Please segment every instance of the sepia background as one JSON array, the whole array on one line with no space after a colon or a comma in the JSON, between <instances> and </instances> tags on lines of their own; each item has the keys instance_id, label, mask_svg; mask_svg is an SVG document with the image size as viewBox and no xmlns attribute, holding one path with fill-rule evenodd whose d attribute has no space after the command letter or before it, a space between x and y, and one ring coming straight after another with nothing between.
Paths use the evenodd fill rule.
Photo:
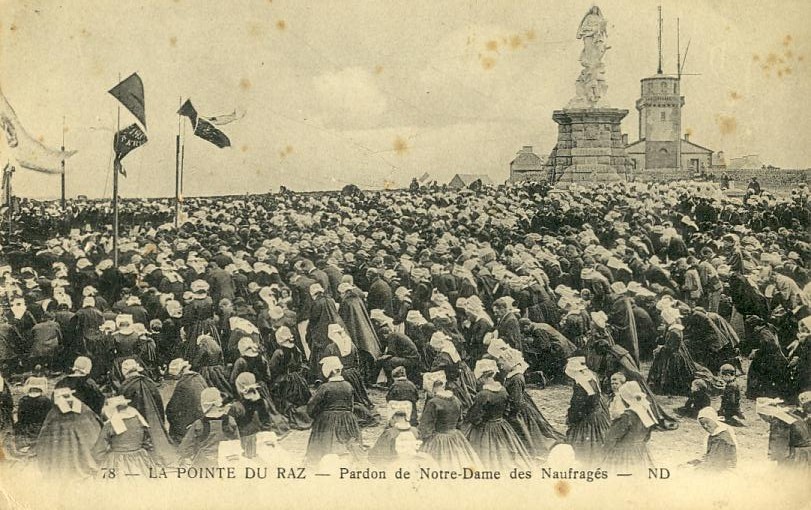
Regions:
<instances>
[{"instance_id":1,"label":"sepia background","mask_svg":"<svg viewBox=\"0 0 811 510\"><path fill-rule=\"evenodd\" d=\"M515 152L526 144L545 157L554 146L557 128L550 115L573 97L581 43L574 34L591 1L512 0L483 2L419 0L404 1L174 0L106 1L0 0L0 86L28 130L52 148L61 145L64 118L66 147L80 151L68 161L67 195L111 196L112 138L116 122L116 100L106 92L122 78L136 71L144 80L149 143L126 159L128 177L121 182L121 196L173 196L178 99L190 98L203 116L245 109L246 117L224 128L234 146L220 150L187 134L184 195L263 193L285 185L295 190L339 189L349 182L370 189L403 185L427 172L442 184L458 173L488 174L496 183L505 181ZM682 50L689 44L681 90L686 99L682 126L697 142L732 157L757 154L764 163L786 168L807 168L811 159L805 140L811 128L811 108L805 94L811 73L811 47L807 27L811 4L805 0L637 1L603 0L598 3L608 21L607 83L610 106L631 110L622 127L632 141L638 138L635 104L642 79L657 72L657 5L662 5L664 20L664 73L676 73L676 17L680 18ZM14 179L15 194L25 197L59 197L59 177L20 172ZM122 111L122 126L133 121L128 112Z\"/></svg>"}]
</instances>

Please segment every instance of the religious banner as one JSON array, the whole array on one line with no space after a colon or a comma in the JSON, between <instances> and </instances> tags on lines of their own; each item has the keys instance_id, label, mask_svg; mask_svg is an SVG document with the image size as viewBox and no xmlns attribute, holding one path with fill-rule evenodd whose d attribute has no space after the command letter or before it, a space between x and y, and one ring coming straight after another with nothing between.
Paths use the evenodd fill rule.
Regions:
<instances>
[{"instance_id":1,"label":"religious banner","mask_svg":"<svg viewBox=\"0 0 811 510\"><path fill-rule=\"evenodd\" d=\"M115 164L117 169L122 175L126 177L126 173L121 164L121 160L133 150L145 144L148 140L147 136L136 123L134 123L123 129L117 133L114 140L115 160Z\"/></svg>"},{"instance_id":2,"label":"religious banner","mask_svg":"<svg viewBox=\"0 0 811 510\"><path fill-rule=\"evenodd\" d=\"M112 95L134 115L146 129L145 114L145 106L143 82L136 72L127 78L108 91Z\"/></svg>"}]
</instances>

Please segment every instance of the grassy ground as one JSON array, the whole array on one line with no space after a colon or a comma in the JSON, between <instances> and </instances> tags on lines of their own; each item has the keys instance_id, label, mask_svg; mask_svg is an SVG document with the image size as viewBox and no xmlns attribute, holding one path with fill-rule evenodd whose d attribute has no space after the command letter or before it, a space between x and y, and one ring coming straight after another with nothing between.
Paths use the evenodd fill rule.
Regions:
<instances>
[{"instance_id":1,"label":"grassy ground","mask_svg":"<svg viewBox=\"0 0 811 510\"><path fill-rule=\"evenodd\" d=\"M673 468L689 460L701 457L706 447L706 434L695 419L682 418L676 431L660 431L654 432L648 445L650 453L655 463L661 467ZM768 425L756 415L753 401L744 400L742 404L743 412L747 418L748 426L735 428L738 444L739 463L762 462L766 459L768 437ZM560 431L565 433L566 429L565 421L572 390L570 386L557 384L543 389L529 388L528 392L546 418ZM303 459L310 431L294 431L282 440L281 445L294 458ZM381 419L381 423L376 426L363 429L363 440L365 445L372 446L383 430L385 420ZM369 388L369 395L378 410L385 416L385 391L373 388ZM659 401L665 408L671 411L685 403L686 397L667 397L659 396ZM164 401L168 401L173 389L172 383L165 383L160 386ZM22 387L14 384L12 391L16 401L21 395ZM717 409L719 405L719 397L714 397L713 406ZM648 367L646 363L643 367L643 372L647 372ZM740 382L745 388L745 381ZM422 397L419 406L421 411Z\"/></svg>"},{"instance_id":2,"label":"grassy ground","mask_svg":"<svg viewBox=\"0 0 811 510\"><path fill-rule=\"evenodd\" d=\"M662 467L675 467L688 461L702 456L706 448L706 433L695 419L682 418L676 431L654 432L649 443L649 450L655 463ZM735 428L738 444L739 462L744 463L765 461L768 441L768 424L759 418L755 412L754 401L744 400L741 406L749 426ZM560 431L565 433L566 429L565 421L572 390L568 385L554 385L543 389L530 388L528 392L546 418ZM309 431L294 431L282 441L282 446L289 452L303 456L309 435ZM377 426L363 429L363 440L366 445L372 446L383 430L385 424L381 423ZM687 397L660 397L659 402L668 410L673 410L683 405ZM368 394L377 408L384 411L385 401L385 392L371 388ZM713 400L713 407L718 408L720 404L720 398L716 396ZM648 366L644 365L642 371L647 372ZM741 381L744 387L746 381Z\"/></svg>"}]
</instances>

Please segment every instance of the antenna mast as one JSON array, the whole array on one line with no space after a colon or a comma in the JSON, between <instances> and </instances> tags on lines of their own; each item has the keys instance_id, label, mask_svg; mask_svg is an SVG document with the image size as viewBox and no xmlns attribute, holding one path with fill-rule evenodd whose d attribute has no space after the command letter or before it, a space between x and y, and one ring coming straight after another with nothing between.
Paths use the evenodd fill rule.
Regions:
<instances>
[{"instance_id":1,"label":"antenna mast","mask_svg":"<svg viewBox=\"0 0 811 510\"><path fill-rule=\"evenodd\" d=\"M662 69L662 9L660 5L658 8L658 67L657 74L662 74L663 70Z\"/></svg>"},{"instance_id":2,"label":"antenna mast","mask_svg":"<svg viewBox=\"0 0 811 510\"><path fill-rule=\"evenodd\" d=\"M677 75L680 80L682 67L681 64L680 41L680 18L677 18Z\"/></svg>"}]
</instances>

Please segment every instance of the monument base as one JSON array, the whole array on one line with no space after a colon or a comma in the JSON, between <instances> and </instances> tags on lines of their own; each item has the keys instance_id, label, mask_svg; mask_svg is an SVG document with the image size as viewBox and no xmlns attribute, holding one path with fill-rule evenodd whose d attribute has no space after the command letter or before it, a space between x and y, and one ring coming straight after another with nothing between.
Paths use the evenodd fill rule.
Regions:
<instances>
[{"instance_id":1,"label":"monument base","mask_svg":"<svg viewBox=\"0 0 811 510\"><path fill-rule=\"evenodd\" d=\"M547 162L550 170L550 177L553 182L564 184L570 183L609 182L624 180L628 159L622 139L621 120L627 115L628 110L609 108L578 108L560 110L553 112L553 119L559 126L557 143Z\"/></svg>"}]
</instances>

